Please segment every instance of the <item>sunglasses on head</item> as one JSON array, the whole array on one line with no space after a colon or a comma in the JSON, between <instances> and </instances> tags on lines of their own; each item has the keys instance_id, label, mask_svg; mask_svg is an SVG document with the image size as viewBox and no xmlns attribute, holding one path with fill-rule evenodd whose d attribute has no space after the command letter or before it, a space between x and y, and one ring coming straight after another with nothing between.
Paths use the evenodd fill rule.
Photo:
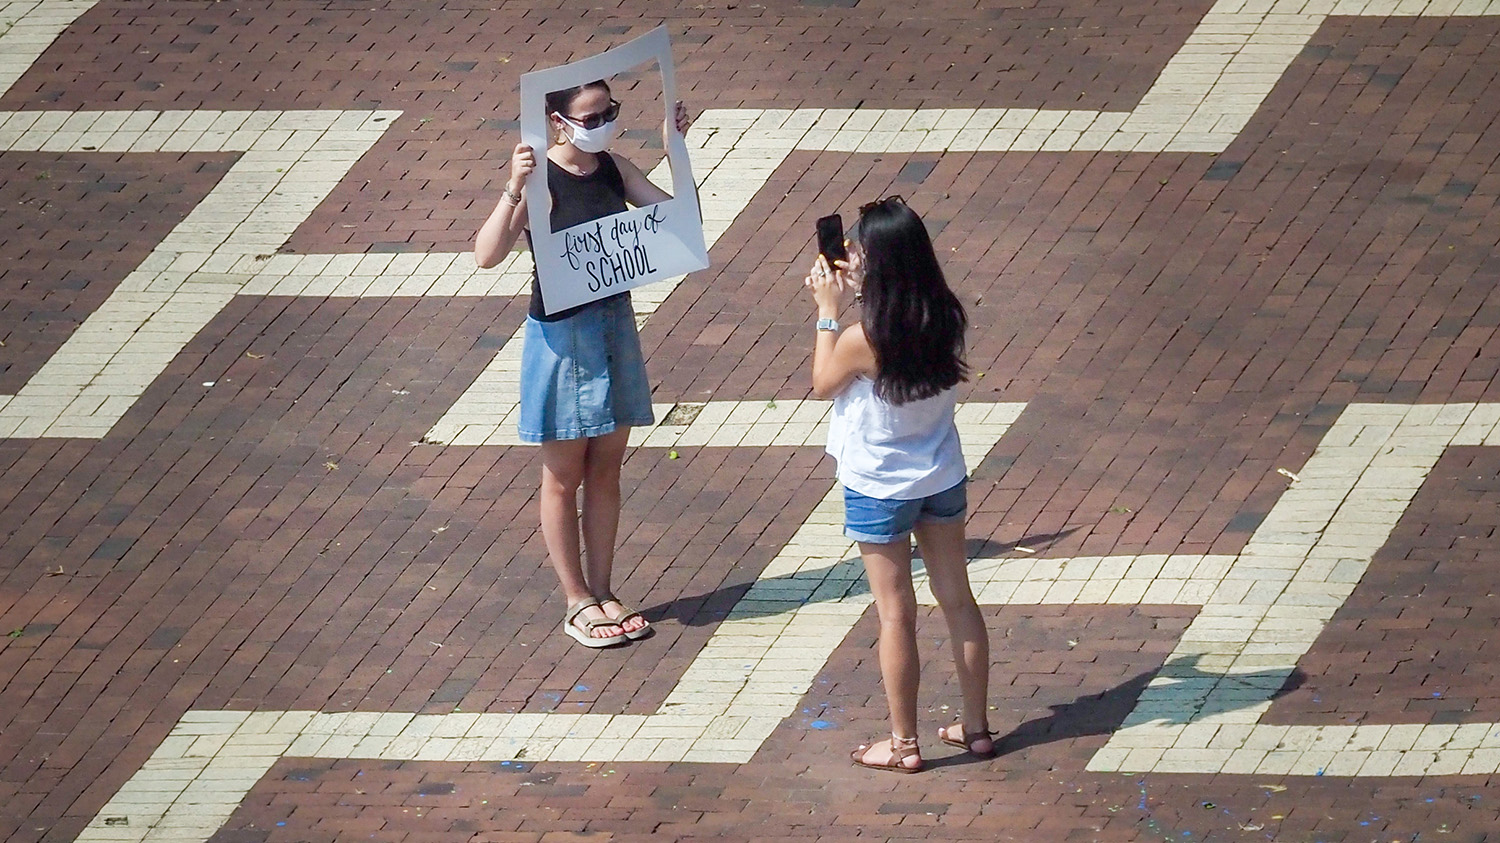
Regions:
<instances>
[{"instance_id":1,"label":"sunglasses on head","mask_svg":"<svg viewBox=\"0 0 1500 843\"><path fill-rule=\"evenodd\" d=\"M587 130L597 129L607 123L615 121L620 113L621 103L616 100L611 99L606 109L600 113L588 115L578 118L558 113L561 118Z\"/></svg>"},{"instance_id":2,"label":"sunglasses on head","mask_svg":"<svg viewBox=\"0 0 1500 843\"><path fill-rule=\"evenodd\" d=\"M903 197L896 195L892 195L863 205L859 208L859 214L862 216L875 209L890 204L905 205Z\"/></svg>"}]
</instances>

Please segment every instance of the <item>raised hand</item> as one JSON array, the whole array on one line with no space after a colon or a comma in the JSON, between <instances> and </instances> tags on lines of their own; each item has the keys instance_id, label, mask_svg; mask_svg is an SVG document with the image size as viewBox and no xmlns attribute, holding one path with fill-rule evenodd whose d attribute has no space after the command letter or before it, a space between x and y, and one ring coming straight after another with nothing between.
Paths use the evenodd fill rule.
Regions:
<instances>
[{"instance_id":1,"label":"raised hand","mask_svg":"<svg viewBox=\"0 0 1500 843\"><path fill-rule=\"evenodd\" d=\"M527 177L536 169L536 159L532 149L528 144L520 143L515 146L511 160L511 172L507 188L510 193L519 195L524 187Z\"/></svg>"}]
</instances>

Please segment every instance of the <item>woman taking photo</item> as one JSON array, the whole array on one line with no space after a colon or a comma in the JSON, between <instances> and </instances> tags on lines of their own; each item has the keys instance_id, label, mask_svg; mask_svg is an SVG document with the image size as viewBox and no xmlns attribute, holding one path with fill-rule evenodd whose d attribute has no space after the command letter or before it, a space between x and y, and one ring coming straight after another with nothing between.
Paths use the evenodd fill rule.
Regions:
<instances>
[{"instance_id":1,"label":"woman taking photo","mask_svg":"<svg viewBox=\"0 0 1500 843\"><path fill-rule=\"evenodd\" d=\"M649 386L628 291L549 315L538 279L533 274L530 307L524 331L519 432L521 441L540 444L542 454L541 523L548 554L567 601L562 630L585 647L599 648L645 637L652 631L646 619L614 597L611 576L621 503L620 473L631 426L653 423ZM629 161L607 152L618 131L619 104L603 80L546 95L548 122L554 141L546 151L547 180L552 196L550 227L555 231L670 198ZM495 208L476 236L475 259L480 268L495 267L512 249L527 226L526 180L537 165L533 149L524 143L514 147L509 180ZM685 132L689 124L682 102L674 105L675 130ZM581 542L578 491L582 487Z\"/></svg>"},{"instance_id":2,"label":"woman taking photo","mask_svg":"<svg viewBox=\"0 0 1500 843\"><path fill-rule=\"evenodd\" d=\"M917 698L920 670L916 639L916 603L912 575L911 536L915 534L930 584L950 631L962 699L961 720L938 729L938 739L984 758L995 755L995 743L987 719L989 637L967 577L964 533L967 476L954 417L957 384L965 378L964 345L965 311L946 283L922 220L897 196L866 205L849 244L849 259L831 266L821 253L805 283L816 302L818 319L812 367L813 395L834 400L827 451L838 461L838 480L844 487L846 536L858 542L879 618L879 659L891 720L891 739L855 749L851 757L856 765L911 774L924 768L917 737ZM843 290L856 290L862 303L861 319L840 334L837 320Z\"/></svg>"}]
</instances>

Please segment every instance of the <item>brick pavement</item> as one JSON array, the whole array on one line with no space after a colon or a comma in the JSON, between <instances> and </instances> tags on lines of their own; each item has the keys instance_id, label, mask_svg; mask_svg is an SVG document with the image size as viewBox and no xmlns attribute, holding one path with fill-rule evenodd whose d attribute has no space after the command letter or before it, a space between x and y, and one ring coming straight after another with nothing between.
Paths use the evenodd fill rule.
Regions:
<instances>
[{"instance_id":1,"label":"brick pavement","mask_svg":"<svg viewBox=\"0 0 1500 843\"><path fill-rule=\"evenodd\" d=\"M244 297L212 316L103 438L0 441L1 622L0 827L11 841L145 834L100 813L190 710L643 714L655 711L828 490L832 471L813 446L638 448L627 462L621 590L661 621L659 636L621 652L585 654L554 635L556 600L534 523L535 453L523 448L417 445L520 324L523 304L505 297ZM789 282L815 215L895 190L928 214L975 324L968 402L1025 402L1026 409L977 468L970 533L981 563L1243 551L1318 447L1347 405L1496 402L1497 107L1500 17L1328 17L1224 152L791 152L714 245L714 267L681 283L647 321L644 335L658 402L803 399L807 310ZM174 3L101 3L85 12L2 98L0 110L382 108L404 113L285 243L288 253L461 251L487 209L513 127L517 73L599 50L666 20L693 108L1133 108L1209 7L1074 3L1025 7L778 4L623 9L586 22L577 7ZM286 756L256 781L216 840L818 838L1081 840L1494 840L1500 826L1490 774L1374 776L1087 771L1199 614L1193 606L1079 602L1066 605L994 605L997 727L1013 730L1000 760L972 765L929 746L939 768L908 780L849 770L842 753L880 728L872 617L862 616L748 763L385 760ZM1448 447L1261 722L1274 726L1493 724L1493 447ZM235 154L5 152L0 392L13 393L218 179ZM934 646L923 699L928 732L955 694ZM923 642L937 642L940 621L924 616Z\"/></svg>"}]
</instances>

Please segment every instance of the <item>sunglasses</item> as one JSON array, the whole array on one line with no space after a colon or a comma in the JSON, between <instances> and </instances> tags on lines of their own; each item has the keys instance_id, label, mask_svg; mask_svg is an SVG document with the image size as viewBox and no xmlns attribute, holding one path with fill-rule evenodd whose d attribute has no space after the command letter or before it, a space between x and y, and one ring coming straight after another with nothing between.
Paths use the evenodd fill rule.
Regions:
<instances>
[{"instance_id":1,"label":"sunglasses","mask_svg":"<svg viewBox=\"0 0 1500 843\"><path fill-rule=\"evenodd\" d=\"M859 208L859 213L861 217L873 210L888 204L905 205L903 197L896 195L892 195L863 205Z\"/></svg>"},{"instance_id":2,"label":"sunglasses","mask_svg":"<svg viewBox=\"0 0 1500 843\"><path fill-rule=\"evenodd\" d=\"M605 124L617 120L622 104L616 100L611 99L609 104L603 112L578 118L558 113L559 117L586 130L593 130L599 128Z\"/></svg>"},{"instance_id":3,"label":"sunglasses","mask_svg":"<svg viewBox=\"0 0 1500 843\"><path fill-rule=\"evenodd\" d=\"M906 206L903 196L893 194L884 198L861 205L858 210L859 218L848 230L846 234L848 241L859 243L863 219L870 211L890 205Z\"/></svg>"}]
</instances>

